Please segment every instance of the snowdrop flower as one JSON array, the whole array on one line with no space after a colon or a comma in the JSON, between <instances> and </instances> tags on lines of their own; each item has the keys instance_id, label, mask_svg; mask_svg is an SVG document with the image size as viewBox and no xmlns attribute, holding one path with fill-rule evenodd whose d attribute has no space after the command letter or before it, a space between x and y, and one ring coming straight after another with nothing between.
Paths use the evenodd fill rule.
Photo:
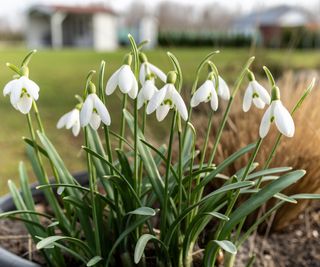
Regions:
<instances>
[{"instance_id":1,"label":"snowdrop flower","mask_svg":"<svg viewBox=\"0 0 320 267\"><path fill-rule=\"evenodd\" d=\"M295 127L293 119L288 111L283 105L280 99L280 92L278 87L274 86L272 89L272 94L271 103L262 118L261 124L260 125L259 134L261 138L264 138L267 134L270 128L271 123L274 121L279 131L284 135L288 137L293 137L295 131Z\"/></svg>"},{"instance_id":2,"label":"snowdrop flower","mask_svg":"<svg viewBox=\"0 0 320 267\"><path fill-rule=\"evenodd\" d=\"M149 76L144 82L142 87L138 94L137 101L137 106L139 110L146 102L150 101L153 96L158 90L155 85L154 83L154 79Z\"/></svg>"},{"instance_id":3,"label":"snowdrop flower","mask_svg":"<svg viewBox=\"0 0 320 267\"><path fill-rule=\"evenodd\" d=\"M249 110L252 104L253 103L257 108L262 109L266 106L265 105L270 103L270 97L266 89L262 86L256 81L252 72L248 70L249 84L245 92L243 102L243 111L246 112Z\"/></svg>"},{"instance_id":4,"label":"snowdrop flower","mask_svg":"<svg viewBox=\"0 0 320 267\"><path fill-rule=\"evenodd\" d=\"M9 95L10 95L10 101L14 108L18 110L22 113L25 114L29 113L30 110L32 106L33 101L38 99L39 97L39 87L35 82L31 80L26 76L21 76L20 78L12 80L5 85L3 92L4 96Z\"/></svg>"},{"instance_id":5,"label":"snowdrop flower","mask_svg":"<svg viewBox=\"0 0 320 267\"><path fill-rule=\"evenodd\" d=\"M217 91L219 98L220 96L223 100L227 100L227 102L230 98L230 93L229 88L227 84L221 76L218 76L218 91Z\"/></svg>"},{"instance_id":6,"label":"snowdrop flower","mask_svg":"<svg viewBox=\"0 0 320 267\"><path fill-rule=\"evenodd\" d=\"M206 102L210 101L211 108L215 111L218 109L218 96L215 87L214 79L214 75L212 71L208 77L208 78L196 91L193 95L191 99L191 107L193 107L197 106L202 102Z\"/></svg>"},{"instance_id":7,"label":"snowdrop flower","mask_svg":"<svg viewBox=\"0 0 320 267\"><path fill-rule=\"evenodd\" d=\"M167 83L157 92L153 96L147 106L147 114L153 113L156 109L156 116L158 121L162 121L166 117L168 113L171 108L176 108L182 119L186 121L188 117L187 109L184 102L182 98L176 89L174 85L176 78L176 73L172 71L168 73L167 79Z\"/></svg>"},{"instance_id":8,"label":"snowdrop flower","mask_svg":"<svg viewBox=\"0 0 320 267\"><path fill-rule=\"evenodd\" d=\"M95 131L99 128L101 121L106 125L110 125L111 123L111 119L108 111L106 107L95 93L95 87L92 82L90 82L91 88L90 93L86 98L83 104L82 108L80 112L80 124L83 128L89 124Z\"/></svg>"},{"instance_id":9,"label":"snowdrop flower","mask_svg":"<svg viewBox=\"0 0 320 267\"><path fill-rule=\"evenodd\" d=\"M140 67L139 79L141 84L144 84L146 80L146 77L151 74L160 79L165 83L167 78L164 72L154 65L148 62L146 55L144 53L140 53L139 56L140 60L142 63Z\"/></svg>"},{"instance_id":10,"label":"snowdrop flower","mask_svg":"<svg viewBox=\"0 0 320 267\"><path fill-rule=\"evenodd\" d=\"M130 66L132 62L132 57L129 53L125 58L124 60L124 64L114 73L112 75L108 81L106 87L106 95L110 95L114 92L117 87L118 85L120 90L123 94L127 94L133 99L137 98L138 88L138 84L134 74L133 73Z\"/></svg>"},{"instance_id":11,"label":"snowdrop flower","mask_svg":"<svg viewBox=\"0 0 320 267\"><path fill-rule=\"evenodd\" d=\"M74 136L78 136L78 135L80 131L80 110L79 112L80 106L77 105L74 109L67 113L62 116L59 120L57 124L57 128L60 129L64 127L67 129L71 129L72 127L72 132Z\"/></svg>"}]
</instances>

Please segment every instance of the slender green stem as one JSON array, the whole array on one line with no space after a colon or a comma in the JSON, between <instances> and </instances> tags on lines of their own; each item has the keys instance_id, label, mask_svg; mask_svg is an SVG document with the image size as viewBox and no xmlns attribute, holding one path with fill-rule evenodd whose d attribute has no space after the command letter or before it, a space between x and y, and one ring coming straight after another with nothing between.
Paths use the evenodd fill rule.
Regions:
<instances>
[{"instance_id":1,"label":"slender green stem","mask_svg":"<svg viewBox=\"0 0 320 267\"><path fill-rule=\"evenodd\" d=\"M182 210L182 205L183 199L182 201L183 183L183 172L182 167L183 169L182 162L182 152L183 148L181 131L178 131L179 152L178 172L179 182L178 188L179 190L178 207L178 215L180 215Z\"/></svg>"},{"instance_id":2,"label":"slender green stem","mask_svg":"<svg viewBox=\"0 0 320 267\"><path fill-rule=\"evenodd\" d=\"M119 135L124 138L125 130L125 121L123 112L122 112L120 126L120 130ZM123 94L122 107L122 111L125 110L126 109L127 101L127 94ZM123 150L123 141L121 137L119 140L119 149L122 150Z\"/></svg>"},{"instance_id":3,"label":"slender green stem","mask_svg":"<svg viewBox=\"0 0 320 267\"><path fill-rule=\"evenodd\" d=\"M36 119L39 126L40 131L43 133L45 132L44 129L40 115L39 111L38 110L37 105L35 101L33 101L33 107L35 114Z\"/></svg>"},{"instance_id":4,"label":"slender green stem","mask_svg":"<svg viewBox=\"0 0 320 267\"><path fill-rule=\"evenodd\" d=\"M59 221L62 225L64 229L69 229L68 227L69 223L67 219L63 213L56 199L52 190L53 189L49 189L45 191L45 193L46 197L54 213L57 217ZM38 181L42 184L49 184L49 179L44 167L40 153L37 145L34 145L34 149L36 157L43 179L43 181ZM32 122L30 114L26 114L29 129L32 141L36 144L36 139L34 130L32 124Z\"/></svg>"},{"instance_id":5,"label":"slender green stem","mask_svg":"<svg viewBox=\"0 0 320 267\"><path fill-rule=\"evenodd\" d=\"M92 202L92 212L94 227L95 244L96 248L96 255L101 256L101 250L100 235L98 218L97 211L96 200L96 196L95 192L97 191L96 175L92 161L92 157L90 153L87 153L87 165L89 174L89 178L90 194ZM85 134L85 144L88 148L89 147L87 127L84 128Z\"/></svg>"},{"instance_id":6,"label":"slender green stem","mask_svg":"<svg viewBox=\"0 0 320 267\"><path fill-rule=\"evenodd\" d=\"M244 181L248 175L252 165L254 161L261 146L263 139L261 138L257 141L255 149L251 155L251 156L244 172L242 177L240 177L240 181ZM235 192L234 196L232 196L226 211L224 215L229 216L232 211L235 204L240 194L240 189L239 189ZM219 224L217 231L215 232L214 239L219 239L219 236L224 225L225 225L225 221L221 221ZM215 254L213 258L213 262L215 262L217 254L217 251L215 251Z\"/></svg>"},{"instance_id":7,"label":"slender green stem","mask_svg":"<svg viewBox=\"0 0 320 267\"><path fill-rule=\"evenodd\" d=\"M101 64L99 76L99 88L98 86L99 91L99 95L102 100L102 101L106 106L106 100L105 95L103 91L104 85L104 80L105 66L105 62L103 61L102 60ZM109 126L105 125L103 126L105 139L106 145L106 149L108 157L109 162L112 163L113 163L112 149L110 139ZM112 174L113 176L113 169L111 168L109 168L111 176Z\"/></svg>"},{"instance_id":8,"label":"slender green stem","mask_svg":"<svg viewBox=\"0 0 320 267\"><path fill-rule=\"evenodd\" d=\"M226 109L224 113L223 117L218 130L216 138L214 144L213 149L211 153L211 155L208 162L208 165L211 165L215 157L216 152L224 129L226 122L228 118L229 112L230 114L232 104L234 100L233 96L231 96Z\"/></svg>"},{"instance_id":9,"label":"slender green stem","mask_svg":"<svg viewBox=\"0 0 320 267\"><path fill-rule=\"evenodd\" d=\"M169 195L168 196L169 179L170 167L172 155L172 149L173 143L174 131L176 120L177 115L176 111L174 111L172 119L170 134L168 148L168 153L167 158L165 175L164 188L164 198L162 210L161 219L161 239L163 239L165 231L167 224L167 210Z\"/></svg>"},{"instance_id":10,"label":"slender green stem","mask_svg":"<svg viewBox=\"0 0 320 267\"><path fill-rule=\"evenodd\" d=\"M202 153L200 161L199 168L201 170L203 166L206 154L209 141L210 133L211 133L212 123L213 111L211 110L208 120L208 122L205 140L203 146ZM202 196L203 190L205 188L202 188L196 196L194 202L194 203L199 202ZM192 213L191 218L191 219L197 214L199 207L196 207ZM198 175L196 179L196 184L197 186L200 182L200 179L201 175Z\"/></svg>"},{"instance_id":11,"label":"slender green stem","mask_svg":"<svg viewBox=\"0 0 320 267\"><path fill-rule=\"evenodd\" d=\"M139 169L139 177L138 186L139 184L138 191L138 195L140 196L142 191L142 187L143 171L143 162L144 161L140 160ZM144 135L146 124L146 106L144 103L142 119L142 123L141 130Z\"/></svg>"}]
</instances>

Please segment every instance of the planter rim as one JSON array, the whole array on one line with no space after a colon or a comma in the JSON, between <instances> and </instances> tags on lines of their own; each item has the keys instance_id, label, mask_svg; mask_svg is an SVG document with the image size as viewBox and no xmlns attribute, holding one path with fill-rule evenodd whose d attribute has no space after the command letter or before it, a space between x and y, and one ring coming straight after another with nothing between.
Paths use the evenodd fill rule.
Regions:
<instances>
[{"instance_id":1,"label":"planter rim","mask_svg":"<svg viewBox=\"0 0 320 267\"><path fill-rule=\"evenodd\" d=\"M41 265L25 259L5 249L0 246L0 266L3 267L41 267ZM14 210L16 209L11 195L10 193L0 197L0 213ZM35 203L39 203L43 199L44 195L43 191L35 189L40 184L36 182L30 185L31 190L33 198L35 199ZM82 185L86 185L88 181L87 176L87 172L78 172L73 175L78 182ZM50 179L50 183L56 182L52 179Z\"/></svg>"}]
</instances>

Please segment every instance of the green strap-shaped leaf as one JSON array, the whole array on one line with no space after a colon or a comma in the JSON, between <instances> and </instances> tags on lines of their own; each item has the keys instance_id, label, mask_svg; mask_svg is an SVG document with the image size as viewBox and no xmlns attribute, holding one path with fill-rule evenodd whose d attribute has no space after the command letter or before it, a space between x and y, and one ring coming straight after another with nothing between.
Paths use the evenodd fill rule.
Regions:
<instances>
[{"instance_id":1,"label":"green strap-shaped leaf","mask_svg":"<svg viewBox=\"0 0 320 267\"><path fill-rule=\"evenodd\" d=\"M99 262L103 260L103 258L99 256L94 256L96 257L91 258L86 265L88 267L94 266L95 265Z\"/></svg>"},{"instance_id":2,"label":"green strap-shaped leaf","mask_svg":"<svg viewBox=\"0 0 320 267\"><path fill-rule=\"evenodd\" d=\"M278 179L272 182L266 186L260 191L252 196L239 207L230 215L230 219L224 226L219 236L219 239L227 238L235 227L240 221L251 213L256 209L262 205L276 194L288 187L302 178L305 174L305 170L298 170L286 174L282 176ZM207 245L206 250L205 248L204 266L211 266L213 261L213 257L216 253L217 248L216 243L211 241Z\"/></svg>"},{"instance_id":3,"label":"green strap-shaped leaf","mask_svg":"<svg viewBox=\"0 0 320 267\"><path fill-rule=\"evenodd\" d=\"M153 209L149 207L140 207L136 209L136 210L128 212L127 214L137 215L146 216L154 216L156 213L157 212Z\"/></svg>"},{"instance_id":4,"label":"green strap-shaped leaf","mask_svg":"<svg viewBox=\"0 0 320 267\"><path fill-rule=\"evenodd\" d=\"M153 240L161 244L166 253L166 255L168 259L169 266L171 265L170 262L169 254L168 253L168 249L161 240L159 240L156 236L149 234L143 234L138 240L135 248L134 255L134 260L135 264L138 264L140 261L143 255L145 248L147 244L150 240Z\"/></svg>"},{"instance_id":5,"label":"green strap-shaped leaf","mask_svg":"<svg viewBox=\"0 0 320 267\"><path fill-rule=\"evenodd\" d=\"M221 248L227 252L232 254L236 254L237 253L237 249L235 245L230 241L226 240L214 240L215 243Z\"/></svg>"}]
</instances>

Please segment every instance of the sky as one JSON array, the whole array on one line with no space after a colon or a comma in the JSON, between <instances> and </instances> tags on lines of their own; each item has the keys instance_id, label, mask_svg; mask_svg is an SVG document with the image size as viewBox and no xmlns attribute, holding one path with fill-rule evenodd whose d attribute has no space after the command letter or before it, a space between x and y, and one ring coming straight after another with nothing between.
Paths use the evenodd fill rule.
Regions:
<instances>
[{"instance_id":1,"label":"sky","mask_svg":"<svg viewBox=\"0 0 320 267\"><path fill-rule=\"evenodd\" d=\"M9 25L14 29L21 25L22 21L16 18L21 18L21 16L30 5L37 4L80 4L84 5L92 3L101 3L109 5L119 11L123 11L134 1L138 1L146 3L148 5L155 6L163 1L169 1L167 0L9 0L11 1L4 0L0 0L1 5L0 12L0 19L9 21ZM261 0L205 0L170 0L176 2L196 5L199 6L210 3L219 3L219 5L225 5L228 9L235 10L240 10L243 12L248 12L253 9L277 5L282 4L299 5L311 10L317 10L320 15L320 0L307 0L303 1L299 0L267 0L269 1Z\"/></svg>"}]
</instances>

